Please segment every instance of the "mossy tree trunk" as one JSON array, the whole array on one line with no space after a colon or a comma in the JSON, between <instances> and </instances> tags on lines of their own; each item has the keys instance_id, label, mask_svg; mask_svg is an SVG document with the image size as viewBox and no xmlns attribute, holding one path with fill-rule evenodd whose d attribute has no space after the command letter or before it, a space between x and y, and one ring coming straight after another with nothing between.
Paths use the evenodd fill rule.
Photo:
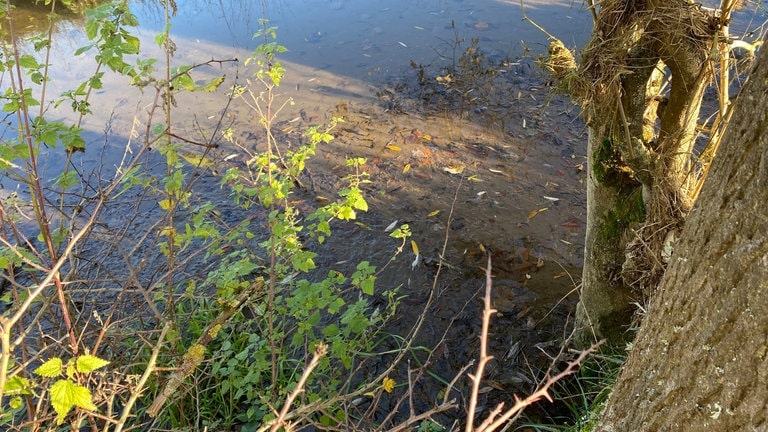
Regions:
<instances>
[{"instance_id":1,"label":"mossy tree trunk","mask_svg":"<svg viewBox=\"0 0 768 432\"><path fill-rule=\"evenodd\" d=\"M587 235L581 297L577 312L578 339L583 343L604 338L615 344L632 338L626 331L631 322L634 303L642 303L651 297L665 270L670 251L690 210L702 166L694 164L692 156L704 91L713 83L719 55L728 54L729 45L717 43L727 34L727 12L724 19L685 0L605 0L599 3L594 32L578 67L559 41L554 41L547 64L573 98L582 104L584 116L590 131L589 147Z\"/></svg>"},{"instance_id":2,"label":"mossy tree trunk","mask_svg":"<svg viewBox=\"0 0 768 432\"><path fill-rule=\"evenodd\" d=\"M595 431L746 431L765 430L768 426L768 348L766 340L768 333L768 171L768 57L763 54L741 94L730 125L700 195L686 223L665 275L649 307L627 360L599 421Z\"/></svg>"}]
</instances>

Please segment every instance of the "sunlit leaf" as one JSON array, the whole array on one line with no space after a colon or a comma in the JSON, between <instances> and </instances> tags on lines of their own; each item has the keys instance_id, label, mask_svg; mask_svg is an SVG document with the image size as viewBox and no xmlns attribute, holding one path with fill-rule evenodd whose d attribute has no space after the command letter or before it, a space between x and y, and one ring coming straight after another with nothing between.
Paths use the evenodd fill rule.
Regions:
<instances>
[{"instance_id":1,"label":"sunlit leaf","mask_svg":"<svg viewBox=\"0 0 768 432\"><path fill-rule=\"evenodd\" d=\"M402 171L403 174L405 174L410 170L411 166L410 162L409 164L408 162L404 167Z\"/></svg>"},{"instance_id":2,"label":"sunlit leaf","mask_svg":"<svg viewBox=\"0 0 768 432\"><path fill-rule=\"evenodd\" d=\"M57 424L62 424L69 411L75 406L79 407L86 410L93 411L98 408L93 404L91 392L86 388L68 380L59 380L50 387L50 397L52 406L58 415L57 420Z\"/></svg>"},{"instance_id":3,"label":"sunlit leaf","mask_svg":"<svg viewBox=\"0 0 768 432\"><path fill-rule=\"evenodd\" d=\"M382 381L382 389L388 393L391 393L395 386L395 381L389 377L385 377Z\"/></svg>"},{"instance_id":4,"label":"sunlit leaf","mask_svg":"<svg viewBox=\"0 0 768 432\"><path fill-rule=\"evenodd\" d=\"M391 144L387 145L386 144L385 148L391 150L391 151L395 151L397 152L401 151L401 148L398 146Z\"/></svg>"},{"instance_id":5,"label":"sunlit leaf","mask_svg":"<svg viewBox=\"0 0 768 432\"><path fill-rule=\"evenodd\" d=\"M527 217L529 220L536 216L538 214L547 210L549 209L547 208L540 208L542 209L537 209L530 211Z\"/></svg>"},{"instance_id":6,"label":"sunlit leaf","mask_svg":"<svg viewBox=\"0 0 768 432\"><path fill-rule=\"evenodd\" d=\"M431 211L427 216L428 217L432 217L437 216L440 212L439 208L438 210Z\"/></svg>"},{"instance_id":7,"label":"sunlit leaf","mask_svg":"<svg viewBox=\"0 0 768 432\"><path fill-rule=\"evenodd\" d=\"M464 171L465 167L464 166L456 165L452 165L443 168L443 171L447 172L451 174L460 174Z\"/></svg>"},{"instance_id":8,"label":"sunlit leaf","mask_svg":"<svg viewBox=\"0 0 768 432\"><path fill-rule=\"evenodd\" d=\"M172 200L168 199L165 199L158 201L158 203L161 208L161 209L166 211L171 209L172 205Z\"/></svg>"},{"instance_id":9,"label":"sunlit leaf","mask_svg":"<svg viewBox=\"0 0 768 432\"><path fill-rule=\"evenodd\" d=\"M109 364L111 362L92 355L84 355L77 358L76 363L77 370L82 373L89 373L93 371L101 368Z\"/></svg>"},{"instance_id":10,"label":"sunlit leaf","mask_svg":"<svg viewBox=\"0 0 768 432\"><path fill-rule=\"evenodd\" d=\"M61 375L62 371L63 363L61 358L55 357L50 359L37 368L34 373L40 376L50 378L56 377Z\"/></svg>"},{"instance_id":11,"label":"sunlit leaf","mask_svg":"<svg viewBox=\"0 0 768 432\"><path fill-rule=\"evenodd\" d=\"M30 381L27 379L16 375L9 377L3 387L4 392L8 395L30 394Z\"/></svg>"},{"instance_id":12,"label":"sunlit leaf","mask_svg":"<svg viewBox=\"0 0 768 432\"><path fill-rule=\"evenodd\" d=\"M215 78L207 82L205 85L198 87L198 90L206 92L212 92L216 90L223 83L225 79L224 75Z\"/></svg>"}]
</instances>

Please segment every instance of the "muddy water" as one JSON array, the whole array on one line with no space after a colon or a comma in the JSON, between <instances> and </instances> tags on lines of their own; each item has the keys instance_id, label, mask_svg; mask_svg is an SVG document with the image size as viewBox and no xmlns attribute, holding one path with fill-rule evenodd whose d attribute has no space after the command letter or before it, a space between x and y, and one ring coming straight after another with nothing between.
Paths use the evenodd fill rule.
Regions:
<instances>
[{"instance_id":1,"label":"muddy water","mask_svg":"<svg viewBox=\"0 0 768 432\"><path fill-rule=\"evenodd\" d=\"M336 191L346 173L344 158L366 156L371 182L365 186L371 208L356 224L336 226L336 233L319 251L318 267L345 271L363 259L383 268L397 246L384 230L393 222L410 224L423 258L415 267L409 247L378 277L379 288L399 287L405 299L390 331L406 335L424 309L429 316L417 341L434 348L434 372L447 380L476 356L486 253L490 250L493 260L495 316L491 336L491 353L496 357L488 380L492 389L483 396L495 401L530 388L535 373L549 363L548 353L556 352L573 307L582 259L585 201L583 190L586 139L577 111L566 100L553 94L529 57L545 50L545 37L523 20L517 0L376 1L348 0L286 1L267 4L235 0L221 2L185 1L174 21L175 64L190 64L210 60L241 59L200 69L199 80L225 73L228 84L243 81L249 72L241 63L256 44L251 37L264 13L278 29L279 42L289 48L282 61L287 70L280 97L293 99L278 125L281 143L299 142L302 129L342 114L345 121L308 167L304 189L296 195L307 209ZM124 78L106 75L104 88L92 99L94 115L85 119L89 148L72 162L94 182L109 180L123 159L136 152L152 100L136 89L125 89ZM126 271L152 281L163 275L162 257L153 245L136 245L137 235L157 223L156 198L130 192L105 210L99 226L104 235L119 239L89 246L82 255L115 256L95 266L105 280L117 281L110 289L124 292ZM228 105L224 92L179 96L173 124L179 133L194 136L199 127L211 131L222 116L235 125L242 143L258 147L262 138L253 111L240 104ZM571 45L583 44L590 31L589 15L566 1L526 1L528 16ZM72 57L70 52L85 43L75 25L62 25L62 48L51 57L56 69L50 94L56 94L88 76L94 66L87 57ZM246 217L220 193L218 175L208 170L194 176L200 201L214 201L225 222L234 223ZM161 27L157 6L139 2L133 6L143 22L139 32L148 56L161 56L151 40ZM48 178L62 169L64 161L53 151L42 154ZM143 159L149 171L162 175L162 158L151 151ZM222 144L208 156L222 161L237 151ZM189 276L204 278L207 266L190 259ZM437 384L418 393L427 407L441 386ZM482 67L461 67L461 58L470 49L467 60L480 59ZM5 191L25 192L7 178L1 179ZM455 81L438 85L435 77L451 73ZM60 118L72 118L64 108L48 110ZM435 282L441 256L446 264ZM185 151L196 153L201 149L191 145Z\"/></svg>"}]
</instances>

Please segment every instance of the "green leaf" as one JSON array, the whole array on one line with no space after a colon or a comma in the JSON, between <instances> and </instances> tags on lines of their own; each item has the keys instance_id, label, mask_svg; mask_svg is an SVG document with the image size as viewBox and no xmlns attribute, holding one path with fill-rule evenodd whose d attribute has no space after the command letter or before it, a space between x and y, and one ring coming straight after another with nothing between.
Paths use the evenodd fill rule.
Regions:
<instances>
[{"instance_id":1,"label":"green leaf","mask_svg":"<svg viewBox=\"0 0 768 432\"><path fill-rule=\"evenodd\" d=\"M43 377L53 378L61 375L62 371L63 363L61 358L55 357L50 359L44 363L34 371L34 373Z\"/></svg>"},{"instance_id":2,"label":"green leaf","mask_svg":"<svg viewBox=\"0 0 768 432\"><path fill-rule=\"evenodd\" d=\"M5 393L9 395L31 394L30 387L31 387L30 382L28 379L16 375L9 378L6 382L3 388Z\"/></svg>"},{"instance_id":3,"label":"green leaf","mask_svg":"<svg viewBox=\"0 0 768 432\"><path fill-rule=\"evenodd\" d=\"M376 277L372 276L362 281L360 287L364 294L371 295L375 294L374 293L374 288L375 278Z\"/></svg>"},{"instance_id":4,"label":"green leaf","mask_svg":"<svg viewBox=\"0 0 768 432\"><path fill-rule=\"evenodd\" d=\"M123 36L125 40L123 47L124 52L128 54L135 54L139 53L140 47L140 41L137 37L127 34Z\"/></svg>"},{"instance_id":5,"label":"green leaf","mask_svg":"<svg viewBox=\"0 0 768 432\"><path fill-rule=\"evenodd\" d=\"M226 77L222 75L211 80L204 85L199 87L198 90L206 92L212 92L216 90L224 81Z\"/></svg>"},{"instance_id":6,"label":"green leaf","mask_svg":"<svg viewBox=\"0 0 768 432\"><path fill-rule=\"evenodd\" d=\"M19 58L18 63L21 67L26 68L36 68L40 67L39 63L37 61L32 55L26 54L24 55L23 55Z\"/></svg>"},{"instance_id":7,"label":"green leaf","mask_svg":"<svg viewBox=\"0 0 768 432\"><path fill-rule=\"evenodd\" d=\"M50 390L51 404L58 415L57 420L57 424L62 424L66 416L73 407L76 406L89 411L94 411L98 408L92 403L92 396L90 392L86 387L78 385L70 380L59 380L51 386Z\"/></svg>"},{"instance_id":8,"label":"green leaf","mask_svg":"<svg viewBox=\"0 0 768 432\"><path fill-rule=\"evenodd\" d=\"M22 402L23 402L22 398L20 396L16 396L10 400L9 405L11 409L16 410L21 408L23 404Z\"/></svg>"},{"instance_id":9,"label":"green leaf","mask_svg":"<svg viewBox=\"0 0 768 432\"><path fill-rule=\"evenodd\" d=\"M89 44L89 45L84 46L77 49L74 54L76 56L78 56L89 50L95 46L93 44Z\"/></svg>"},{"instance_id":10,"label":"green leaf","mask_svg":"<svg viewBox=\"0 0 768 432\"><path fill-rule=\"evenodd\" d=\"M109 364L111 362L92 355L84 355L77 358L76 363L77 370L82 373L89 373L93 371L101 368Z\"/></svg>"}]
</instances>

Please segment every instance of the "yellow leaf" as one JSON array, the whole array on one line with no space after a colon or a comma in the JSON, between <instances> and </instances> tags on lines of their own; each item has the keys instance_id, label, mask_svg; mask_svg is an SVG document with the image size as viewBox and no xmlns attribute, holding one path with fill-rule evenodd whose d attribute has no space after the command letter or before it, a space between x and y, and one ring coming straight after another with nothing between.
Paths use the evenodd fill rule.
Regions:
<instances>
[{"instance_id":1,"label":"yellow leaf","mask_svg":"<svg viewBox=\"0 0 768 432\"><path fill-rule=\"evenodd\" d=\"M409 163L405 165L402 171L403 174L405 174L410 170L411 166L411 164Z\"/></svg>"},{"instance_id":2,"label":"yellow leaf","mask_svg":"<svg viewBox=\"0 0 768 432\"><path fill-rule=\"evenodd\" d=\"M530 220L538 214L547 210L549 209L547 208L540 208L542 209L537 209L533 210L529 213L527 218Z\"/></svg>"},{"instance_id":3,"label":"yellow leaf","mask_svg":"<svg viewBox=\"0 0 768 432\"><path fill-rule=\"evenodd\" d=\"M432 139L431 135L427 134L424 134L422 137L423 140L427 141L431 141Z\"/></svg>"},{"instance_id":4,"label":"yellow leaf","mask_svg":"<svg viewBox=\"0 0 768 432\"><path fill-rule=\"evenodd\" d=\"M162 199L164 200L160 200L158 203L162 210L166 210L166 211L170 209L172 205L172 201L169 199Z\"/></svg>"},{"instance_id":5,"label":"yellow leaf","mask_svg":"<svg viewBox=\"0 0 768 432\"><path fill-rule=\"evenodd\" d=\"M448 166L443 168L443 171L447 172L451 174L460 174L464 171L465 167L464 166L456 165L451 165L453 166Z\"/></svg>"},{"instance_id":6,"label":"yellow leaf","mask_svg":"<svg viewBox=\"0 0 768 432\"><path fill-rule=\"evenodd\" d=\"M393 390L395 385L395 381L389 377L385 377L382 381L382 389L388 393L389 393Z\"/></svg>"},{"instance_id":7,"label":"yellow leaf","mask_svg":"<svg viewBox=\"0 0 768 432\"><path fill-rule=\"evenodd\" d=\"M467 178L468 182L469 181L481 182L484 181L475 175L473 175Z\"/></svg>"},{"instance_id":8,"label":"yellow leaf","mask_svg":"<svg viewBox=\"0 0 768 432\"><path fill-rule=\"evenodd\" d=\"M212 160L204 156L189 152L179 152L179 155L190 164L194 166L205 167L211 167L215 164Z\"/></svg>"},{"instance_id":9,"label":"yellow leaf","mask_svg":"<svg viewBox=\"0 0 768 432\"><path fill-rule=\"evenodd\" d=\"M391 144L387 145L386 145L385 149L386 148L393 151L401 151L401 148L398 146Z\"/></svg>"},{"instance_id":10,"label":"yellow leaf","mask_svg":"<svg viewBox=\"0 0 768 432\"><path fill-rule=\"evenodd\" d=\"M413 240L411 240L411 244L413 253L418 256L419 254L419 249L415 241Z\"/></svg>"},{"instance_id":11,"label":"yellow leaf","mask_svg":"<svg viewBox=\"0 0 768 432\"><path fill-rule=\"evenodd\" d=\"M435 210L431 212L426 216L430 217L433 217L439 214L440 212L440 210Z\"/></svg>"},{"instance_id":12,"label":"yellow leaf","mask_svg":"<svg viewBox=\"0 0 768 432\"><path fill-rule=\"evenodd\" d=\"M479 249L484 253L486 253L486 249L484 245L481 243L479 243Z\"/></svg>"}]
</instances>

